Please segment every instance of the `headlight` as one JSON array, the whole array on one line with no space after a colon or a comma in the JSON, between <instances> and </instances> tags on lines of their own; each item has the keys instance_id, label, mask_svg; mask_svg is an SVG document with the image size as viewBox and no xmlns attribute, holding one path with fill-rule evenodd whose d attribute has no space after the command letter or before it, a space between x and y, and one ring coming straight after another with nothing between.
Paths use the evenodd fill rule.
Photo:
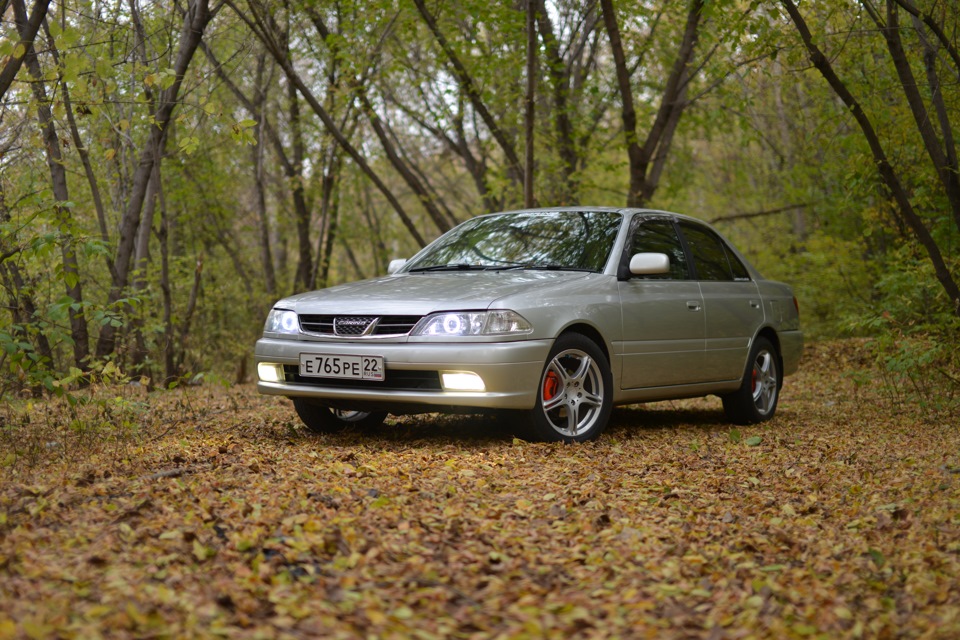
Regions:
<instances>
[{"instance_id":1,"label":"headlight","mask_svg":"<svg viewBox=\"0 0 960 640\"><path fill-rule=\"evenodd\" d=\"M531 333L533 329L529 322L516 312L507 310L500 310L487 312L450 312L434 314L426 317L420 321L411 334L415 336L432 336L453 337L491 335L511 335Z\"/></svg>"},{"instance_id":2,"label":"headlight","mask_svg":"<svg viewBox=\"0 0 960 640\"><path fill-rule=\"evenodd\" d=\"M293 311L281 309L272 309L268 315L264 327L264 333L295 334L299 334L299 324L297 314Z\"/></svg>"}]
</instances>

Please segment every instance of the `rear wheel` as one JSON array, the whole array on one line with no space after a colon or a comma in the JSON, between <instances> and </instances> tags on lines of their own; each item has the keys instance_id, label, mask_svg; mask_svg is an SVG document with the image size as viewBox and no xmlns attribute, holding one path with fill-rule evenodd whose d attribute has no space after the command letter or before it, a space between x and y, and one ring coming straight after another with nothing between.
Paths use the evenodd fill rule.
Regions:
<instances>
[{"instance_id":1,"label":"rear wheel","mask_svg":"<svg viewBox=\"0 0 960 640\"><path fill-rule=\"evenodd\" d=\"M778 402L780 389L782 385L782 374L779 364L779 357L776 349L769 340L763 337L757 337L752 347L741 387L733 393L722 396L723 405L726 416L731 422L742 425L753 424L768 420L774 416Z\"/></svg>"},{"instance_id":2,"label":"rear wheel","mask_svg":"<svg viewBox=\"0 0 960 640\"><path fill-rule=\"evenodd\" d=\"M580 442L598 437L607 425L612 405L612 378L608 361L602 350L589 338L577 333L569 333L560 336L551 350L541 376L535 408L530 412L531 432L536 439L548 441Z\"/></svg>"},{"instance_id":3,"label":"rear wheel","mask_svg":"<svg viewBox=\"0 0 960 640\"><path fill-rule=\"evenodd\" d=\"M293 403L296 411L301 420L308 429L315 433L333 433L343 430L346 426L354 425L366 428L372 428L382 425L387 414L383 412L366 412L335 409L323 405L315 404L306 399L294 398Z\"/></svg>"}]
</instances>

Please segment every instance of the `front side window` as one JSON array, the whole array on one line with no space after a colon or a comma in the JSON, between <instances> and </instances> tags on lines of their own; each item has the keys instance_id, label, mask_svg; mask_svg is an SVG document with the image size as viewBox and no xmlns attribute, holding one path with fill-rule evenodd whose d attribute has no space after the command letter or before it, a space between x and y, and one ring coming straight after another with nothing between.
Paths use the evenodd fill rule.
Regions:
<instances>
[{"instance_id":1,"label":"front side window","mask_svg":"<svg viewBox=\"0 0 960 640\"><path fill-rule=\"evenodd\" d=\"M641 276L646 279L661 279L684 280L691 279L685 253L672 221L665 220L652 220L641 223L634 233L632 247L632 253L663 253L667 255L670 261L670 272L665 274Z\"/></svg>"},{"instance_id":2,"label":"front side window","mask_svg":"<svg viewBox=\"0 0 960 640\"><path fill-rule=\"evenodd\" d=\"M735 279L734 275L727 257L727 252L720 238L705 228L681 221L680 225L693 256L698 278L705 281L731 281Z\"/></svg>"}]
</instances>

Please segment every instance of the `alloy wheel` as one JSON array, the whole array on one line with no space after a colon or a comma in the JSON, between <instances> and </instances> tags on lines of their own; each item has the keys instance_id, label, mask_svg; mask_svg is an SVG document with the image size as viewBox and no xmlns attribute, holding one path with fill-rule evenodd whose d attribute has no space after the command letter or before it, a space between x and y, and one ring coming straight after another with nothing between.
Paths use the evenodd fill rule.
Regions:
<instances>
[{"instance_id":1,"label":"alloy wheel","mask_svg":"<svg viewBox=\"0 0 960 640\"><path fill-rule=\"evenodd\" d=\"M548 422L556 432L564 436L574 437L592 428L600 417L605 389L600 369L596 361L588 354L578 349L568 349L557 354L551 361L543 377L541 388L541 402L544 414Z\"/></svg>"},{"instance_id":2,"label":"alloy wheel","mask_svg":"<svg viewBox=\"0 0 960 640\"><path fill-rule=\"evenodd\" d=\"M768 414L775 406L778 390L778 380L776 358L769 350L761 350L754 361L752 376L753 400L758 412L762 415Z\"/></svg>"}]
</instances>

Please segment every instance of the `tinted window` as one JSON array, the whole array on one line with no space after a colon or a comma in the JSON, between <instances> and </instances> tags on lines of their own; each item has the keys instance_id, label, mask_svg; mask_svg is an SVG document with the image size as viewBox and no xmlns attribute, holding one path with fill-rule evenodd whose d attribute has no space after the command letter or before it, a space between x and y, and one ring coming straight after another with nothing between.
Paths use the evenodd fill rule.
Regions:
<instances>
[{"instance_id":1,"label":"tinted window","mask_svg":"<svg viewBox=\"0 0 960 640\"><path fill-rule=\"evenodd\" d=\"M691 250L699 279L710 281L731 281L734 277L722 241L714 234L705 228L681 222L681 227Z\"/></svg>"},{"instance_id":2,"label":"tinted window","mask_svg":"<svg viewBox=\"0 0 960 640\"><path fill-rule=\"evenodd\" d=\"M632 254L650 252L667 254L670 261L670 274L641 276L645 278L685 280L690 278L689 270L684 250L672 222L664 220L644 221L637 229L633 236Z\"/></svg>"},{"instance_id":3,"label":"tinted window","mask_svg":"<svg viewBox=\"0 0 960 640\"><path fill-rule=\"evenodd\" d=\"M730 249L729 247L725 246L727 257L730 265L733 271L734 278L737 280L750 280L750 276L746 267Z\"/></svg>"},{"instance_id":4,"label":"tinted window","mask_svg":"<svg viewBox=\"0 0 960 640\"><path fill-rule=\"evenodd\" d=\"M463 223L440 238L409 266L408 270L460 264L491 268L520 267L545 267L582 269L599 272L603 270L621 225L622 215L612 212L584 211L562 211L558 212L521 212L479 217Z\"/></svg>"}]
</instances>

